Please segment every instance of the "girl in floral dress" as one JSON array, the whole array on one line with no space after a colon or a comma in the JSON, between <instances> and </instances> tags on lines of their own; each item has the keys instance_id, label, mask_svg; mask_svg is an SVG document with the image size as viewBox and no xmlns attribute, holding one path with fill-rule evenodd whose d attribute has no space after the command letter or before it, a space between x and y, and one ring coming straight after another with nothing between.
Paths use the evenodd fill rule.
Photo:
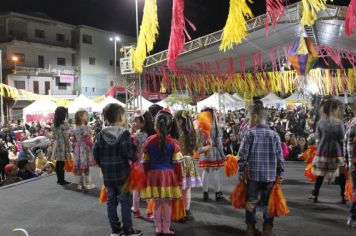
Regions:
<instances>
[{"instance_id":1,"label":"girl in floral dress","mask_svg":"<svg viewBox=\"0 0 356 236\"><path fill-rule=\"evenodd\" d=\"M73 143L74 155L74 166L76 174L78 177L78 190L87 189L91 189L95 188L95 185L91 184L91 178L89 174L89 170L93 163L92 149L93 145L92 136L93 132L92 131L87 124L88 122L88 112L84 110L80 110L75 114L76 128L72 132Z\"/></svg>"},{"instance_id":2,"label":"girl in floral dress","mask_svg":"<svg viewBox=\"0 0 356 236\"><path fill-rule=\"evenodd\" d=\"M203 186L200 178L196 164L193 157L193 152L197 146L197 135L196 131L194 127L193 121L188 111L178 111L175 116L179 132L179 142L181 149L181 151L184 157L183 162L183 184L182 188L183 192L183 197L185 205L186 213L186 218L183 220L187 220L191 218L190 206L191 200L191 188Z\"/></svg>"}]
</instances>

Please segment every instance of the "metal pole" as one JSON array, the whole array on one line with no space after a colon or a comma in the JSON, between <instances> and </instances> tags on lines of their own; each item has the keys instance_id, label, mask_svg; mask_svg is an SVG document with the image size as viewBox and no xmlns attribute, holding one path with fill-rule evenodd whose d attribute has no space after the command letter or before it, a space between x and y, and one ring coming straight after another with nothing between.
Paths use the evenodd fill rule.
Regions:
<instances>
[{"instance_id":1,"label":"metal pole","mask_svg":"<svg viewBox=\"0 0 356 236\"><path fill-rule=\"evenodd\" d=\"M1 125L4 125L5 124L4 117L3 101L3 95L5 94L1 95L0 96L0 105L1 109L0 107L1 111ZM1 85L3 83L2 70L2 50L0 50L0 81Z\"/></svg>"},{"instance_id":2,"label":"metal pole","mask_svg":"<svg viewBox=\"0 0 356 236\"><path fill-rule=\"evenodd\" d=\"M114 41L115 41L114 43L115 47L114 45L115 53L113 54L115 54L114 58L114 62L115 76L115 81L116 85L118 85L117 76L117 41L115 36Z\"/></svg>"},{"instance_id":3,"label":"metal pole","mask_svg":"<svg viewBox=\"0 0 356 236\"><path fill-rule=\"evenodd\" d=\"M135 0L136 19L136 36L137 42L138 44L139 31L139 27L138 10L138 0ZM142 108L142 95L141 80L141 76L139 73L138 77L139 89L139 97L138 101L139 103L138 105L141 110Z\"/></svg>"}]
</instances>

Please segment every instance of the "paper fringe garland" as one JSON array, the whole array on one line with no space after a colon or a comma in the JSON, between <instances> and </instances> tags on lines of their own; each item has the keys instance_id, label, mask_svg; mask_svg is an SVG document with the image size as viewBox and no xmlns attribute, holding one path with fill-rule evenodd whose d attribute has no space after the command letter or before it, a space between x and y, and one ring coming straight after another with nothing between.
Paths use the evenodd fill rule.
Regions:
<instances>
[{"instance_id":1,"label":"paper fringe garland","mask_svg":"<svg viewBox=\"0 0 356 236\"><path fill-rule=\"evenodd\" d=\"M65 171L70 173L73 172L74 172L74 163L73 159L68 159L70 160L66 160L65 163L65 168L64 166Z\"/></svg>"},{"instance_id":2,"label":"paper fringe garland","mask_svg":"<svg viewBox=\"0 0 356 236\"><path fill-rule=\"evenodd\" d=\"M136 48L132 50L131 54L134 71L137 73L142 73L144 65L144 62L148 53L152 51L158 35L159 34L158 27L157 0L146 0L144 5L143 16L142 22L140 27L140 31Z\"/></svg>"},{"instance_id":3,"label":"paper fringe garland","mask_svg":"<svg viewBox=\"0 0 356 236\"><path fill-rule=\"evenodd\" d=\"M274 185L270 194L268 206L268 211L269 215L275 217L286 216L289 212L289 211L286 200L282 191L281 186L280 184L274 184Z\"/></svg>"},{"instance_id":4,"label":"paper fringe garland","mask_svg":"<svg viewBox=\"0 0 356 236\"><path fill-rule=\"evenodd\" d=\"M155 204L154 199L150 199L148 202L147 207L147 211L146 212L150 214L154 212L154 208Z\"/></svg>"},{"instance_id":5,"label":"paper fringe garland","mask_svg":"<svg viewBox=\"0 0 356 236\"><path fill-rule=\"evenodd\" d=\"M266 21L265 34L267 38L269 31L269 27L270 21L273 27L274 28L275 28L277 24L279 19L284 15L284 12L286 8L284 5L284 0L266 0Z\"/></svg>"},{"instance_id":6,"label":"paper fringe garland","mask_svg":"<svg viewBox=\"0 0 356 236\"><path fill-rule=\"evenodd\" d=\"M247 185L245 181L240 181L236 186L234 190L231 195L231 202L233 207L236 208L244 208L246 204L247 192Z\"/></svg>"},{"instance_id":7,"label":"paper fringe garland","mask_svg":"<svg viewBox=\"0 0 356 236\"><path fill-rule=\"evenodd\" d=\"M304 26L310 26L314 25L315 21L317 20L317 16L318 12L319 12L326 9L326 4L327 0L302 0L302 5L303 9L301 23Z\"/></svg>"},{"instance_id":8,"label":"paper fringe garland","mask_svg":"<svg viewBox=\"0 0 356 236\"><path fill-rule=\"evenodd\" d=\"M124 191L128 192L131 191L139 191L147 186L147 179L145 174L142 168L137 164L133 164L132 168L131 168L129 176L125 183L124 187Z\"/></svg>"},{"instance_id":9,"label":"paper fringe garland","mask_svg":"<svg viewBox=\"0 0 356 236\"><path fill-rule=\"evenodd\" d=\"M221 43L220 50L225 51L233 48L233 44L240 44L242 40L246 38L248 33L247 32L247 24L246 19L254 18L252 12L248 5L247 6L246 0L230 0L230 5L229 12L226 24L223 30L222 42Z\"/></svg>"},{"instance_id":10,"label":"paper fringe garland","mask_svg":"<svg viewBox=\"0 0 356 236\"><path fill-rule=\"evenodd\" d=\"M351 1L348 7L346 12L345 25L345 35L347 36L351 36L356 28L356 0L351 0Z\"/></svg>"},{"instance_id":11,"label":"paper fringe garland","mask_svg":"<svg viewBox=\"0 0 356 236\"><path fill-rule=\"evenodd\" d=\"M235 156L231 155L227 155L225 162L225 173L227 177L235 176L238 172L239 167L238 166L238 158Z\"/></svg>"},{"instance_id":12,"label":"paper fringe garland","mask_svg":"<svg viewBox=\"0 0 356 236\"><path fill-rule=\"evenodd\" d=\"M309 182L315 182L317 177L317 176L312 173L312 164L308 164L304 172L304 175Z\"/></svg>"}]
</instances>

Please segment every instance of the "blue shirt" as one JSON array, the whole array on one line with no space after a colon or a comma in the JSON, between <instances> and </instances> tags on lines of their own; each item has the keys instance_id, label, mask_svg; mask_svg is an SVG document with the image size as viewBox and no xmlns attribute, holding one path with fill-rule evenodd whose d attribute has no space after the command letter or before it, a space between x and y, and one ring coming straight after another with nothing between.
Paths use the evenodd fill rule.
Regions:
<instances>
[{"instance_id":1,"label":"blue shirt","mask_svg":"<svg viewBox=\"0 0 356 236\"><path fill-rule=\"evenodd\" d=\"M279 136L276 132L270 129L267 125L263 124L259 124L254 127L248 130L245 135L240 148L239 153L240 161L239 159L240 172L244 172L247 168L248 179L258 182L271 182L275 181L277 175L283 175L285 170L281 142Z\"/></svg>"}]
</instances>

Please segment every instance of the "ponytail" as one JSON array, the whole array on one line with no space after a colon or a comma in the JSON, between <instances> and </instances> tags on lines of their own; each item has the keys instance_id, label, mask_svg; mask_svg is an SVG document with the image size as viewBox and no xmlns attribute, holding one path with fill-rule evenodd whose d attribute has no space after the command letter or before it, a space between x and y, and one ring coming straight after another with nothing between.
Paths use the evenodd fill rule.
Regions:
<instances>
[{"instance_id":1,"label":"ponytail","mask_svg":"<svg viewBox=\"0 0 356 236\"><path fill-rule=\"evenodd\" d=\"M167 144L166 140L169 135L169 130L171 122L171 119L169 115L162 112L158 114L156 120L156 124L158 125L159 131L159 147L161 152L164 159L166 159L167 153L167 148L166 144Z\"/></svg>"}]
</instances>

